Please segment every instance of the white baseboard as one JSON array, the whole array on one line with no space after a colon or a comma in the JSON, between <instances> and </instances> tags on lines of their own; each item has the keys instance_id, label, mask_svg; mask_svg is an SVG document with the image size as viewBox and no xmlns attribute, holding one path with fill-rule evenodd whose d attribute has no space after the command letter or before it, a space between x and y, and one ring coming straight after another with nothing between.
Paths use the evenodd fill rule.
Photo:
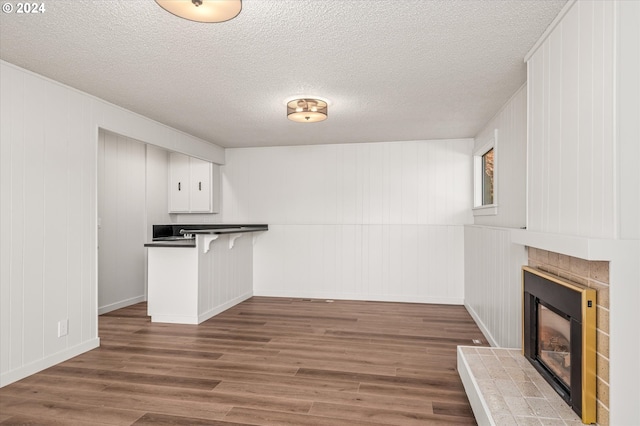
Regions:
<instances>
[{"instance_id":1,"label":"white baseboard","mask_svg":"<svg viewBox=\"0 0 640 426\"><path fill-rule=\"evenodd\" d=\"M477 313L473 309L472 307L465 303L464 305L467 310L476 323L479 328L489 343L493 347L499 347L496 341L486 326L482 321Z\"/></svg>"},{"instance_id":2,"label":"white baseboard","mask_svg":"<svg viewBox=\"0 0 640 426\"><path fill-rule=\"evenodd\" d=\"M143 295L106 305L98 308L98 315L100 315L119 309L136 304L142 302L146 301L146 297Z\"/></svg>"},{"instance_id":3,"label":"white baseboard","mask_svg":"<svg viewBox=\"0 0 640 426\"><path fill-rule=\"evenodd\" d=\"M0 387L3 387L41 371L60 363L100 346L100 338L95 338L63 351L56 353L14 370L4 373L0 377Z\"/></svg>"}]
</instances>

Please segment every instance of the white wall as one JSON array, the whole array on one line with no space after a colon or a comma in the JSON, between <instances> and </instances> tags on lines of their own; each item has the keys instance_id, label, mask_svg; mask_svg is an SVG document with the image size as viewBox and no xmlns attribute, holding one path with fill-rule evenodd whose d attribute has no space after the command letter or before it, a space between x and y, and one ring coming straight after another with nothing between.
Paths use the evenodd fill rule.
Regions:
<instances>
[{"instance_id":1,"label":"white wall","mask_svg":"<svg viewBox=\"0 0 640 426\"><path fill-rule=\"evenodd\" d=\"M175 223L174 215L168 214L168 151L150 144L146 144L146 236L145 241L151 241L153 234L153 225Z\"/></svg>"},{"instance_id":2,"label":"white wall","mask_svg":"<svg viewBox=\"0 0 640 426\"><path fill-rule=\"evenodd\" d=\"M97 346L96 265L96 144L97 128L92 124L92 99L2 63L0 67L0 125L1 129L0 174L0 301L0 385L4 385L63 359ZM69 335L58 338L57 333L58 321L69 319Z\"/></svg>"},{"instance_id":3,"label":"white wall","mask_svg":"<svg viewBox=\"0 0 640 426\"><path fill-rule=\"evenodd\" d=\"M238 149L227 149L227 162L223 168L223 216L225 222L269 223L269 231L257 237L254 256L254 293L259 295L449 303L463 303L463 224L471 223L471 161L472 139L403 142Z\"/></svg>"},{"instance_id":4,"label":"white wall","mask_svg":"<svg viewBox=\"0 0 640 426\"><path fill-rule=\"evenodd\" d=\"M494 135L494 130L498 129L497 166L497 190L498 210L496 215L476 216L473 221L477 225L486 225L519 228L526 225L526 160L527 116L527 100L526 85L523 85L490 121L484 127L475 138L474 150L481 149Z\"/></svg>"},{"instance_id":5,"label":"white wall","mask_svg":"<svg viewBox=\"0 0 640 426\"><path fill-rule=\"evenodd\" d=\"M522 303L521 266L527 264L527 252L524 246L511 243L511 229L485 226L470 225L465 227L465 305L493 347L521 348L522 342Z\"/></svg>"},{"instance_id":6,"label":"white wall","mask_svg":"<svg viewBox=\"0 0 640 426\"><path fill-rule=\"evenodd\" d=\"M249 233L231 235L221 235L209 245L209 250L206 254L198 248L198 310L199 320L203 321L253 296L253 235ZM199 248L203 240L203 236L197 236Z\"/></svg>"},{"instance_id":7,"label":"white wall","mask_svg":"<svg viewBox=\"0 0 640 426\"><path fill-rule=\"evenodd\" d=\"M147 252L143 245L152 239L152 224L171 223L172 219L168 211L168 151L162 148L109 132L101 129L99 133L98 158L98 216L100 223L98 234L98 313L102 314L146 300L146 290L147 276L146 262Z\"/></svg>"},{"instance_id":8,"label":"white wall","mask_svg":"<svg viewBox=\"0 0 640 426\"><path fill-rule=\"evenodd\" d=\"M528 60L529 104L529 123L528 230L600 238L615 238L617 234L615 213L616 207L615 163L614 112L614 82L615 56L614 31L616 3L611 1L575 2L564 17Z\"/></svg>"},{"instance_id":9,"label":"white wall","mask_svg":"<svg viewBox=\"0 0 640 426\"><path fill-rule=\"evenodd\" d=\"M494 130L498 129L497 162L497 189L498 211L496 216L475 216L475 225L465 226L465 305L489 341L493 346L516 348L521 346L521 286L520 267L527 263L527 253L525 247L511 243L511 229L523 227L526 222L526 166L527 104L526 87L522 86L494 117L479 133L475 140L476 149L484 145L494 134Z\"/></svg>"},{"instance_id":10,"label":"white wall","mask_svg":"<svg viewBox=\"0 0 640 426\"><path fill-rule=\"evenodd\" d=\"M145 250L143 246L147 238L146 231L145 144L104 130L100 130L98 149L98 216L99 220L98 241L98 312L101 314L146 300L145 291Z\"/></svg>"},{"instance_id":11,"label":"white wall","mask_svg":"<svg viewBox=\"0 0 640 426\"><path fill-rule=\"evenodd\" d=\"M620 4L619 8L617 32L616 37L620 41L617 50L617 56L618 64L616 76L617 88L616 106L617 122L617 133L616 138L618 147L617 160L618 180L616 189L618 194L617 207L619 213L618 230L620 238L640 240L640 83L640 2L628 1Z\"/></svg>"},{"instance_id":12,"label":"white wall","mask_svg":"<svg viewBox=\"0 0 640 426\"><path fill-rule=\"evenodd\" d=\"M99 344L97 322L97 166L98 129L103 128L123 135L219 163L224 163L224 150L220 148L103 101L4 62L0 62L0 226L2 234L0 241L0 387L95 347ZM57 323L69 318L69 335L57 338Z\"/></svg>"},{"instance_id":13,"label":"white wall","mask_svg":"<svg viewBox=\"0 0 640 426\"><path fill-rule=\"evenodd\" d=\"M610 318L611 344L611 424L635 421L640 418L640 374L640 328L629 324L640 324L640 234L640 50L640 2L628 1L620 3L617 15L617 90L616 112L617 116L617 189L619 196L617 202L619 231L619 237L635 245L635 250L619 247L620 257L612 262L611 281L611 306L615 308Z\"/></svg>"}]
</instances>

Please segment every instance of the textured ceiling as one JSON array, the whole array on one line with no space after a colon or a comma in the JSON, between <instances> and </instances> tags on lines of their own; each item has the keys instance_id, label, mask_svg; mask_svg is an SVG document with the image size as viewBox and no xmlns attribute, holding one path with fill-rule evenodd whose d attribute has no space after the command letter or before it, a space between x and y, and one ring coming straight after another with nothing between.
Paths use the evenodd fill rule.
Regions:
<instances>
[{"instance_id":1,"label":"textured ceiling","mask_svg":"<svg viewBox=\"0 0 640 426\"><path fill-rule=\"evenodd\" d=\"M241 14L226 23L202 24L180 19L164 11L152 0L41 0L47 11L38 15L0 14L0 58L219 145L229 147L368 142L473 137L527 78L523 58L561 9L566 0L415 0L244 0ZM296 95L316 95L330 100L329 117L325 122L301 124L287 120L285 100Z\"/></svg>"}]
</instances>

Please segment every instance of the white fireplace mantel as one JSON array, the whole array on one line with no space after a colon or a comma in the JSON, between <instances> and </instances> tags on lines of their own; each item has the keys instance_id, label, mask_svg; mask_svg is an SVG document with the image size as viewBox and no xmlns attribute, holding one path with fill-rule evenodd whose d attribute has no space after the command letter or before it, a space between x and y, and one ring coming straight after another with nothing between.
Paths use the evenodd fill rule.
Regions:
<instances>
[{"instance_id":1,"label":"white fireplace mantel","mask_svg":"<svg viewBox=\"0 0 640 426\"><path fill-rule=\"evenodd\" d=\"M523 229L511 229L511 239L512 243L521 245L550 251L582 259L596 261L609 261L619 258L620 254L637 251L639 247L639 240L603 239L597 239L567 235L537 232Z\"/></svg>"}]
</instances>

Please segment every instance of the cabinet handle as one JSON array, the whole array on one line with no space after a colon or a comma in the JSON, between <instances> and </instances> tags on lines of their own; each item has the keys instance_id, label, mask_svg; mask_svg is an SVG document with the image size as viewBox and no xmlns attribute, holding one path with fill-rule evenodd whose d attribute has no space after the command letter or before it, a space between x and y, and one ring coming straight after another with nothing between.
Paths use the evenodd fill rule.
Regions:
<instances>
[{"instance_id":1,"label":"cabinet handle","mask_svg":"<svg viewBox=\"0 0 640 426\"><path fill-rule=\"evenodd\" d=\"M200 181L199 184L199 191L203 190L201 189L202 185Z\"/></svg>"},{"instance_id":2,"label":"cabinet handle","mask_svg":"<svg viewBox=\"0 0 640 426\"><path fill-rule=\"evenodd\" d=\"M181 182L178 182L178 191L181 191Z\"/></svg>"}]
</instances>

